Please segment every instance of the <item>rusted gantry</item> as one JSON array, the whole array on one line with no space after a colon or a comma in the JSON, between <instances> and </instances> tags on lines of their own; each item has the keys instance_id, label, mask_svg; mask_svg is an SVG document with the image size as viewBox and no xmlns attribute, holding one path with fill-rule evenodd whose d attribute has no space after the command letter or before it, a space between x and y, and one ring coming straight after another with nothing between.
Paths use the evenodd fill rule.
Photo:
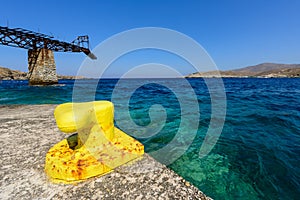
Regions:
<instances>
[{"instance_id":1,"label":"rusted gantry","mask_svg":"<svg viewBox=\"0 0 300 200\"><path fill-rule=\"evenodd\" d=\"M54 39L54 37L40 33L35 32L20 28L12 28L4 27L0 26L0 44L15 47L21 48L28 49L28 67L29 71L28 76L30 85L43 84L41 85L57 83L56 68L53 55L53 51L58 52L83 52L92 59L96 59L96 55L92 54L89 48L89 40L88 36L78 36L75 40L70 43Z\"/></svg>"},{"instance_id":2,"label":"rusted gantry","mask_svg":"<svg viewBox=\"0 0 300 200\"><path fill-rule=\"evenodd\" d=\"M92 59L96 59L96 56L92 54L89 48L89 40L88 36L78 36L74 41L70 43L54 39L54 37L47 35L35 32L20 28L12 28L4 27L0 26L0 40L1 44L16 47L27 49L46 49L58 52L82 52L89 56Z\"/></svg>"}]
</instances>

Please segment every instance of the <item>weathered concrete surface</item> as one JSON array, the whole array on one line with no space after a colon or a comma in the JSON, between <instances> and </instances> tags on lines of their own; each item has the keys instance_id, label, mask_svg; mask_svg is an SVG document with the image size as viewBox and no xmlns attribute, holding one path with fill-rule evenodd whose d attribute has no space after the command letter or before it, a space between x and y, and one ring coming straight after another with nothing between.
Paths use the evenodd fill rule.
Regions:
<instances>
[{"instance_id":1,"label":"weathered concrete surface","mask_svg":"<svg viewBox=\"0 0 300 200\"><path fill-rule=\"evenodd\" d=\"M29 70L28 74L29 84L32 85L47 85L54 84L58 83L58 80L56 72L56 67L54 59L53 51L46 49L36 49L32 50L28 50L28 70Z\"/></svg>"},{"instance_id":2,"label":"weathered concrete surface","mask_svg":"<svg viewBox=\"0 0 300 200\"><path fill-rule=\"evenodd\" d=\"M73 185L54 184L49 181L44 172L44 161L46 153L51 146L63 139L66 135L60 132L56 126L53 115L55 105L28 105L24 106L0 106L0 160L0 199L102 199L208 199L203 193L193 186L186 182L179 176L147 155L141 159L125 166L121 166L105 176L92 178L84 182Z\"/></svg>"}]
</instances>

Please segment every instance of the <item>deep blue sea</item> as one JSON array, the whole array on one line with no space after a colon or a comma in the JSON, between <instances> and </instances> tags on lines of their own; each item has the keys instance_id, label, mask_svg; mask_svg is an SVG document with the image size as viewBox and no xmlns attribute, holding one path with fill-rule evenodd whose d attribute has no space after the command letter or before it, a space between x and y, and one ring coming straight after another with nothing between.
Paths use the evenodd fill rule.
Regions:
<instances>
[{"instance_id":1,"label":"deep blue sea","mask_svg":"<svg viewBox=\"0 0 300 200\"><path fill-rule=\"evenodd\" d=\"M238 78L227 78L223 80L226 92L227 104L225 123L220 137L210 153L203 158L199 158L199 149L208 130L211 117L211 106L212 102L210 93L203 79L188 79L189 85L194 89L199 107L200 116L197 121L198 125L196 136L183 155L167 166L172 169L196 186L206 194L216 199L300 199L300 79L292 79L278 78L274 79ZM150 153L167 145L175 136L180 126L184 126L185 133L192 131L188 123L181 124L181 106L173 90L163 85L169 85L183 93L187 89L183 87L181 79L160 79L154 83L150 80L132 92L129 102L129 113L134 122L141 126L146 126L150 123L149 110L152 105L157 104L163 106L166 111L166 122L159 132L146 138L138 138L145 146L146 152ZM0 104L57 104L72 101L72 95L74 80L60 80L59 85L42 87L36 86L28 86L28 81L0 81ZM96 100L111 100L111 96L118 79L108 79L99 81L96 93L90 93L86 89L86 95L82 96L84 102L86 96L94 95ZM126 123L125 117L126 112L120 103L115 102L115 114L117 125L122 124L122 129L129 134L134 132L132 125ZM133 79L123 82L116 99L121 99L128 94L132 85L137 85L143 80ZM79 80L78 85L81 90L97 84L96 80ZM188 100L188 95L184 97Z\"/></svg>"}]
</instances>

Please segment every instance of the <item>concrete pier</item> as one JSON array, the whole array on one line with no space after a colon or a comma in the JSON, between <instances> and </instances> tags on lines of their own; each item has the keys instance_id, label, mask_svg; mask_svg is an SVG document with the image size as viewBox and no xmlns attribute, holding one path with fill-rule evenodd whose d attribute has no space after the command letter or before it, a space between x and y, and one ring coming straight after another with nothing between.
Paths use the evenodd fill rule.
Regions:
<instances>
[{"instance_id":1,"label":"concrete pier","mask_svg":"<svg viewBox=\"0 0 300 200\"><path fill-rule=\"evenodd\" d=\"M29 85L49 85L58 83L58 80L56 72L56 67L54 59L53 51L48 49L32 49L28 50L28 68L29 72L28 73Z\"/></svg>"},{"instance_id":2,"label":"concrete pier","mask_svg":"<svg viewBox=\"0 0 300 200\"><path fill-rule=\"evenodd\" d=\"M212 199L208 197L191 184L175 173L146 154L142 158L131 163L117 168L112 172L100 177L94 177L80 183L67 185L63 184L55 184L50 181L44 171L45 156L49 148L64 138L68 136L58 130L53 115L55 105L16 105L12 106L0 106L0 136L1 140L0 153L0 200L19 199L27 200L38 199L53 200L57 199L61 200L68 199L107 199L111 200L134 199L195 199L208 200Z\"/></svg>"}]
</instances>

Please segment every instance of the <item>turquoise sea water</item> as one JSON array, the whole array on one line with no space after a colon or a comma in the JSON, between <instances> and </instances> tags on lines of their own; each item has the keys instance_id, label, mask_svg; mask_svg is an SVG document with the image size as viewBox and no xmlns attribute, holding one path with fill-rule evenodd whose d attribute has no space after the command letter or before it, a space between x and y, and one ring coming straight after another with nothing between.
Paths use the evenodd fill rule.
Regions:
<instances>
[{"instance_id":1,"label":"turquoise sea water","mask_svg":"<svg viewBox=\"0 0 300 200\"><path fill-rule=\"evenodd\" d=\"M227 107L225 123L221 136L210 153L203 158L199 158L199 150L207 131L211 116L211 102L210 95L204 81L200 79L188 79L190 84L196 93L200 111L199 124L196 137L182 156L168 166L169 167L201 189L206 194L216 199L299 199L300 193L300 79L229 79L223 79L227 98ZM162 79L155 83L148 83L134 91L129 102L130 115L137 125L145 126L150 123L149 112L150 105L161 104L166 110L167 117L166 123L159 133L147 138L138 138L145 146L146 151L150 153L167 145L175 136L181 123L180 112L180 104L175 94L169 89L161 85L167 84L171 85L184 93L185 89L181 83L182 79ZM73 80L61 80L57 86L36 87L29 87L27 81L1 81L0 86L0 104L57 104L72 101ZM89 94L87 89L81 100L90 95L95 95L97 100L103 99L110 100L113 89L118 80L114 79L100 81L96 93ZM122 129L129 134L134 132L124 118L125 108L115 101L115 108L117 125L122 124ZM118 99L130 91L130 86L138 84L142 80L126 80L119 91ZM96 80L80 80L80 88L84 90L94 84ZM188 123L183 125L186 133L191 131Z\"/></svg>"}]
</instances>

